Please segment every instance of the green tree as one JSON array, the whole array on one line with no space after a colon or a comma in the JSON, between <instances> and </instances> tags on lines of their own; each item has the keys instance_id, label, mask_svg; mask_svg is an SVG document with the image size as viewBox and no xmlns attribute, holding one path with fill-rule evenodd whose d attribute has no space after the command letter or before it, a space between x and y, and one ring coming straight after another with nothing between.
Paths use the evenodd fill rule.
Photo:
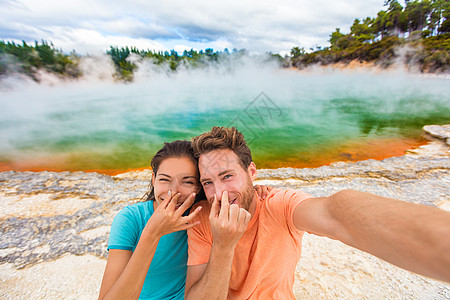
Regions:
<instances>
[{"instance_id":1,"label":"green tree","mask_svg":"<svg viewBox=\"0 0 450 300\"><path fill-rule=\"evenodd\" d=\"M60 50L56 49L53 44L45 41L39 43L36 41L34 47L29 45L24 41L20 44L16 44L13 42L8 42L0 41L0 54L2 58L1 74L8 74L16 72L25 74L38 82L37 71L43 68L48 72L55 73L59 76L78 77L82 74L78 68L78 57L74 54L69 56L65 54Z\"/></svg>"},{"instance_id":2,"label":"green tree","mask_svg":"<svg viewBox=\"0 0 450 300\"><path fill-rule=\"evenodd\" d=\"M143 54L135 48L131 48L131 51L128 46L120 48L111 46L107 53L109 55L110 55L116 67L117 75L119 78L130 82L133 78L133 71L137 68L136 64L132 63L127 60L131 53L134 53L142 56Z\"/></svg>"},{"instance_id":3,"label":"green tree","mask_svg":"<svg viewBox=\"0 0 450 300\"><path fill-rule=\"evenodd\" d=\"M297 58L305 54L305 50L302 46L301 48L297 47L293 47L290 52L291 53L291 57L293 58Z\"/></svg>"},{"instance_id":4,"label":"green tree","mask_svg":"<svg viewBox=\"0 0 450 300\"><path fill-rule=\"evenodd\" d=\"M43 40L41 45L40 46L36 40L35 44L35 48L38 54L44 65L45 66L49 66L55 63L56 61L54 48L49 46L47 42Z\"/></svg>"},{"instance_id":5,"label":"green tree","mask_svg":"<svg viewBox=\"0 0 450 300\"><path fill-rule=\"evenodd\" d=\"M380 11L377 13L377 17L373 20L372 24L373 32L374 33L376 37L381 36L382 39L386 34L387 36L387 27L386 25L388 20L386 11Z\"/></svg>"},{"instance_id":6,"label":"green tree","mask_svg":"<svg viewBox=\"0 0 450 300\"><path fill-rule=\"evenodd\" d=\"M385 16L385 26L387 31L389 35L393 35L398 36L402 32L406 32L402 30L406 27L402 23L407 18L406 16L403 12L403 8L399 3L397 0L389 0L384 3L389 6L387 10L387 12Z\"/></svg>"},{"instance_id":7,"label":"green tree","mask_svg":"<svg viewBox=\"0 0 450 300\"><path fill-rule=\"evenodd\" d=\"M336 30L335 31L331 33L329 43L330 41L331 47L331 48L336 47L337 47L338 41L344 36L345 36L344 34L340 32L340 28L336 28Z\"/></svg>"},{"instance_id":8,"label":"green tree","mask_svg":"<svg viewBox=\"0 0 450 300\"><path fill-rule=\"evenodd\" d=\"M439 33L450 33L450 19L445 19L442 23L442 24L439 28L439 30L438 28Z\"/></svg>"},{"instance_id":9,"label":"green tree","mask_svg":"<svg viewBox=\"0 0 450 300\"><path fill-rule=\"evenodd\" d=\"M364 19L362 23L361 23L359 19L355 19L353 24L350 29L352 29L351 30L350 34L358 41L362 43L369 41L373 41L374 37L372 25L372 18L368 17Z\"/></svg>"},{"instance_id":10,"label":"green tree","mask_svg":"<svg viewBox=\"0 0 450 300\"><path fill-rule=\"evenodd\" d=\"M446 6L448 6L448 0L432 0L431 3L431 10L428 28L432 33L438 32L438 29L441 25L444 20L444 14Z\"/></svg>"},{"instance_id":11,"label":"green tree","mask_svg":"<svg viewBox=\"0 0 450 300\"><path fill-rule=\"evenodd\" d=\"M432 11L431 6L431 2L428 0L415 0L407 3L405 10L407 14L409 22L409 28L410 32L418 30L421 31L426 27L428 19Z\"/></svg>"},{"instance_id":12,"label":"green tree","mask_svg":"<svg viewBox=\"0 0 450 300\"><path fill-rule=\"evenodd\" d=\"M331 49L345 49L349 47L354 43L355 39L351 34L343 34L341 33L339 28L336 28L336 31L332 32L330 36Z\"/></svg>"}]
</instances>

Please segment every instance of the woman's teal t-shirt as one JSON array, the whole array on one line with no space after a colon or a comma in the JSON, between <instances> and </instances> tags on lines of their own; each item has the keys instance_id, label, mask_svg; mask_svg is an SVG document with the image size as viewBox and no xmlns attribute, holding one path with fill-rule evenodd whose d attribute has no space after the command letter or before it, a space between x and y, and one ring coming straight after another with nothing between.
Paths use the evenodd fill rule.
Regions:
<instances>
[{"instance_id":1,"label":"woman's teal t-shirt","mask_svg":"<svg viewBox=\"0 0 450 300\"><path fill-rule=\"evenodd\" d=\"M146 277L139 299L184 299L184 295L187 266L188 248L186 231L179 231L161 237ZM148 220L154 212L153 201L145 201L128 206L118 213L113 222L110 233L108 245L108 249L117 249L134 251L139 241L142 232Z\"/></svg>"}]
</instances>

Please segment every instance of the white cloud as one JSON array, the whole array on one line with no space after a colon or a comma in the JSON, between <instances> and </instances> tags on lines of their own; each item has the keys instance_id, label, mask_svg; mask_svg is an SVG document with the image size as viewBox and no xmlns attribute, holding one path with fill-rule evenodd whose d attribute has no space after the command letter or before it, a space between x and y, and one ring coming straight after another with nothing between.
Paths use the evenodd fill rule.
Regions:
<instances>
[{"instance_id":1,"label":"white cloud","mask_svg":"<svg viewBox=\"0 0 450 300\"><path fill-rule=\"evenodd\" d=\"M331 32L338 26L344 32L348 31L355 18L375 17L377 12L383 8L383 0L358 1L354 0L318 0L314 1L302 0L293 1L287 0L271 1L267 0L191 1L172 0L160 1L76 0L55 1L49 0L0 1L0 9L7 12L0 22L0 30L4 40L22 40L31 41L44 39L52 42L66 51L76 50L81 53L95 49L102 52L110 45L126 45L160 50L162 46L166 50L175 48L184 49L202 49L210 47L220 50L224 48L245 48L253 52L287 52L294 46L301 46L308 49L317 45L326 46Z\"/></svg>"},{"instance_id":2,"label":"white cloud","mask_svg":"<svg viewBox=\"0 0 450 300\"><path fill-rule=\"evenodd\" d=\"M188 51L192 49L192 47L185 45L175 45L173 48L177 53L182 54L185 50ZM198 49L193 49L196 50L198 51Z\"/></svg>"},{"instance_id":3,"label":"white cloud","mask_svg":"<svg viewBox=\"0 0 450 300\"><path fill-rule=\"evenodd\" d=\"M67 34L65 39L56 40L55 44L60 45L64 49L75 49L77 52L95 54L99 51L105 52L111 46L123 47L128 46L134 46L139 49L164 50L165 48L161 43L151 40L143 38L134 38L119 35L115 36L103 35L98 32L93 30L76 29L71 31Z\"/></svg>"}]
</instances>

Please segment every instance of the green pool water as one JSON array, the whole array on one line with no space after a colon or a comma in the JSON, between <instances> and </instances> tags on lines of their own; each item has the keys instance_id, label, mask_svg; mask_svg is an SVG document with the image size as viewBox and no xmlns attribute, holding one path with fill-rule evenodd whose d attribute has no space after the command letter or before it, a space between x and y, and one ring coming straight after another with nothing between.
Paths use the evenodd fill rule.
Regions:
<instances>
[{"instance_id":1,"label":"green pool water","mask_svg":"<svg viewBox=\"0 0 450 300\"><path fill-rule=\"evenodd\" d=\"M147 167L152 156L166 140L189 139L216 126L235 126L244 133L252 150L254 159L259 167L300 166L344 145L355 143L364 149L365 141L374 144L397 139L419 139L422 127L428 124L450 124L450 79L443 77L428 77L399 73L342 72L338 71L302 72L267 68L245 67L231 73L200 71L175 74L153 74L130 84L98 82L61 83L55 86L25 85L1 92L0 129L0 161L4 170L33 168L67 170L92 170L97 169L120 170ZM354 154L341 153L343 159Z\"/></svg>"}]
</instances>

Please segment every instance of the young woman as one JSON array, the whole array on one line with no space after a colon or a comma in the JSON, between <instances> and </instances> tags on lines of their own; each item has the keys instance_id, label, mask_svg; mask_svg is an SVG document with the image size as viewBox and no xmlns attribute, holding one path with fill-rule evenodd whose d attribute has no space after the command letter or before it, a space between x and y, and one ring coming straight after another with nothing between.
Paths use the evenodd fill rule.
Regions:
<instances>
[{"instance_id":1,"label":"young woman","mask_svg":"<svg viewBox=\"0 0 450 300\"><path fill-rule=\"evenodd\" d=\"M186 141L175 141L167 144L152 158L151 165L153 170L152 179L152 187L145 201L124 208L115 218L112 225L108 245L109 255L100 290L99 299L184 299L184 290L187 265L187 237L186 230L198 224L190 222L199 211L200 207L187 216L182 215L193 203L195 196L200 190L197 162L193 154L190 142Z\"/></svg>"}]
</instances>

